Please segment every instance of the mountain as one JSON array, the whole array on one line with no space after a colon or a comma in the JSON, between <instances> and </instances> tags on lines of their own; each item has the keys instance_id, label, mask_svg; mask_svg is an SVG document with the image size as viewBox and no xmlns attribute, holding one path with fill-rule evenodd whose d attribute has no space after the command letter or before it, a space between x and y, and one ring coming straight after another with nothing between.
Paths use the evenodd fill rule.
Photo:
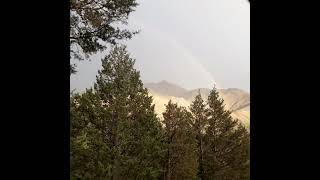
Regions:
<instances>
[{"instance_id":1,"label":"mountain","mask_svg":"<svg viewBox=\"0 0 320 180\"><path fill-rule=\"evenodd\" d=\"M188 92L187 90L176 85L163 80L158 83L149 83L145 84L145 87L148 88L149 91L155 91L157 93L164 95L180 97L182 95Z\"/></svg>"},{"instance_id":2,"label":"mountain","mask_svg":"<svg viewBox=\"0 0 320 180\"><path fill-rule=\"evenodd\" d=\"M174 102L178 103L179 105L184 106L188 108L194 99L196 95L200 92L200 93L205 101L210 93L210 89L204 88L199 88L191 90L188 90L166 81L162 81L157 83L145 83L144 86L149 90L149 94L153 96L153 102L155 105L155 110L159 117L162 118L162 114L165 110L165 104L167 104L170 99ZM218 89L220 97L224 99L225 106L228 110L232 112L232 117L236 118L248 128L250 127L250 94L241 89L233 88L227 89Z\"/></svg>"}]
</instances>

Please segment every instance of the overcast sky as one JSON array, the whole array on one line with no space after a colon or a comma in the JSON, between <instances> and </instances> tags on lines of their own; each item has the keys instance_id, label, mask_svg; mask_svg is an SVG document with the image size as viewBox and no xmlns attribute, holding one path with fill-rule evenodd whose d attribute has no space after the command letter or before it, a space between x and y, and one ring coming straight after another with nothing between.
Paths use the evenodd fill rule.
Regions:
<instances>
[{"instance_id":1,"label":"overcast sky","mask_svg":"<svg viewBox=\"0 0 320 180\"><path fill-rule=\"evenodd\" d=\"M219 88L239 88L250 92L250 6L248 0L138 0L139 5L134 13L132 13L129 19L129 29L139 29L142 31L132 39L125 42L132 57L136 59L136 67L141 73L141 77L144 82L156 82L164 80L174 83L188 89L198 88L202 87L211 88L214 81ZM101 66L101 59L104 55L98 54L93 56L91 62L85 61L78 63L78 73L71 76L71 89L75 89L82 90L93 85L97 71Z\"/></svg>"}]
</instances>

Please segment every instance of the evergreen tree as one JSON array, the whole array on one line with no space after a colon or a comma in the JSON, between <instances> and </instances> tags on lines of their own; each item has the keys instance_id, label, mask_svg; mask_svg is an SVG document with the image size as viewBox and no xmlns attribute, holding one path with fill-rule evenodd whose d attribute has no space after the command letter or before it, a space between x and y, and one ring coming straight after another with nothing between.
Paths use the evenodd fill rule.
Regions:
<instances>
[{"instance_id":1,"label":"evergreen tree","mask_svg":"<svg viewBox=\"0 0 320 180\"><path fill-rule=\"evenodd\" d=\"M167 145L166 167L166 171L164 179L168 180L191 179L196 179L197 171L197 154L195 136L192 129L191 124L191 115L186 109L175 104L170 100L166 106L166 110L163 114L164 119L163 121L165 128L166 139Z\"/></svg>"},{"instance_id":2,"label":"evergreen tree","mask_svg":"<svg viewBox=\"0 0 320 180\"><path fill-rule=\"evenodd\" d=\"M133 11L138 4L137 4L136 0L70 0L70 31L71 57L81 60L86 58L90 55L97 52L105 49L107 44L116 44L118 40L129 39L138 32L133 32L126 29L118 28L120 27L116 25L120 23L126 26L129 14ZM75 65L70 65L70 74L75 72Z\"/></svg>"},{"instance_id":3,"label":"evergreen tree","mask_svg":"<svg viewBox=\"0 0 320 180\"><path fill-rule=\"evenodd\" d=\"M139 72L134 69L134 60L130 58L124 46L115 46L110 53L102 61L103 68L98 73L94 87L81 94L73 94L70 99L71 139L71 149L70 153L71 163L71 179L108 179L112 180L133 179L163 179L167 180L190 179L219 179L245 180L250 179L250 136L246 128L231 117L229 111L224 110L224 103L215 88L211 91L206 104L202 100L200 92L190 106L190 112L185 108L169 101L163 114L163 128L156 116L152 102L152 98L141 82Z\"/></svg>"},{"instance_id":4,"label":"evergreen tree","mask_svg":"<svg viewBox=\"0 0 320 180\"><path fill-rule=\"evenodd\" d=\"M234 135L233 140L237 142L236 147L235 147L233 152L234 156L233 166L234 172L234 179L249 180L250 178L250 135L248 132L247 128L241 124L239 124L237 130L236 130Z\"/></svg>"},{"instance_id":5,"label":"evergreen tree","mask_svg":"<svg viewBox=\"0 0 320 180\"><path fill-rule=\"evenodd\" d=\"M71 158L71 177L79 179L157 179L162 175L163 171L162 161L165 154L165 150L163 141L164 135L161 129L161 125L158 120L154 111L154 105L152 105L152 97L148 96L148 91L144 88L140 78L139 72L134 69L134 60L130 58L124 46L120 47L116 46L109 55L102 60L102 70L98 72L97 79L93 90L89 90L84 94L75 96L71 99L73 102L71 110L72 124L71 135L74 139L74 144L71 148L72 160ZM84 161L81 160L87 158L89 159Z\"/></svg>"},{"instance_id":6,"label":"evergreen tree","mask_svg":"<svg viewBox=\"0 0 320 180\"><path fill-rule=\"evenodd\" d=\"M244 179L249 178L244 174L247 174L249 160L248 149L249 148L248 143L249 137L248 133L244 127L239 124L237 120L233 120L230 112L224 109L224 103L223 99L219 98L218 93L215 88L209 94L207 103L208 107L206 110L206 114L208 121L208 125L206 128L206 133L204 138L205 142L205 162L203 163L204 167L204 175L205 179Z\"/></svg>"},{"instance_id":7,"label":"evergreen tree","mask_svg":"<svg viewBox=\"0 0 320 180\"><path fill-rule=\"evenodd\" d=\"M70 133L71 150L70 154L71 166L70 175L71 173L71 179L103 179L110 164L110 156L111 152L108 145L104 140L103 135L100 131L98 119L104 119L104 113L99 114L101 106L100 101L95 94L93 94L92 90L88 90L81 95L77 94L73 95L71 99L70 106L71 135Z\"/></svg>"},{"instance_id":8,"label":"evergreen tree","mask_svg":"<svg viewBox=\"0 0 320 180\"><path fill-rule=\"evenodd\" d=\"M199 91L199 93L195 98L190 107L190 110L192 114L192 122L193 130L196 136L197 145L198 157L198 164L199 162L198 169L198 178L200 179L204 179L203 174L204 151L204 131L206 124L207 126L207 121L205 111L205 105L203 100Z\"/></svg>"}]
</instances>

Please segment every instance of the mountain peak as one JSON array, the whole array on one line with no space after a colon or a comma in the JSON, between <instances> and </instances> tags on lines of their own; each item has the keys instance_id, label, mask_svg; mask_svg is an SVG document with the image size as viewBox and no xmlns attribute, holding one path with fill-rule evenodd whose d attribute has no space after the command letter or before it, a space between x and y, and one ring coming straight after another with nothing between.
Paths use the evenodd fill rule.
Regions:
<instances>
[{"instance_id":1,"label":"mountain peak","mask_svg":"<svg viewBox=\"0 0 320 180\"><path fill-rule=\"evenodd\" d=\"M156 84L166 84L173 85L173 83L169 83L169 82L165 80L162 80Z\"/></svg>"},{"instance_id":2,"label":"mountain peak","mask_svg":"<svg viewBox=\"0 0 320 180\"><path fill-rule=\"evenodd\" d=\"M163 80L157 83L145 83L144 86L151 91L159 93L165 95L175 96L179 97L183 94L187 92L187 90L179 86L169 82L165 80Z\"/></svg>"}]
</instances>

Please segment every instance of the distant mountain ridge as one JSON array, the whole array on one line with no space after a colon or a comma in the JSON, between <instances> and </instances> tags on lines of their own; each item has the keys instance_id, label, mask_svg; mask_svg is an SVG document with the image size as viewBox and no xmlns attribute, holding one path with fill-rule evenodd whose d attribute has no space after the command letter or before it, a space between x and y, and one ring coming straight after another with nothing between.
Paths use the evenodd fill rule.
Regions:
<instances>
[{"instance_id":1,"label":"distant mountain ridge","mask_svg":"<svg viewBox=\"0 0 320 180\"><path fill-rule=\"evenodd\" d=\"M178 86L178 85L173 84L163 80L157 83L147 83L143 85L150 90L154 90L158 93L165 95L176 96L180 96L188 92L187 90L183 88Z\"/></svg>"},{"instance_id":2,"label":"distant mountain ridge","mask_svg":"<svg viewBox=\"0 0 320 180\"><path fill-rule=\"evenodd\" d=\"M149 94L153 96L153 101L155 105L155 110L159 117L162 118L162 114L165 110L165 104L167 104L170 99L175 102L182 106L189 107L192 102L199 91L203 99L206 100L211 90L207 88L200 88L189 90L183 88L175 84L165 81L161 81L157 83L145 83L144 86L149 90ZM248 129L250 126L250 94L243 90L235 88L230 88L228 89L218 89L220 97L224 99L226 109L232 112L232 117L239 119Z\"/></svg>"}]
</instances>

